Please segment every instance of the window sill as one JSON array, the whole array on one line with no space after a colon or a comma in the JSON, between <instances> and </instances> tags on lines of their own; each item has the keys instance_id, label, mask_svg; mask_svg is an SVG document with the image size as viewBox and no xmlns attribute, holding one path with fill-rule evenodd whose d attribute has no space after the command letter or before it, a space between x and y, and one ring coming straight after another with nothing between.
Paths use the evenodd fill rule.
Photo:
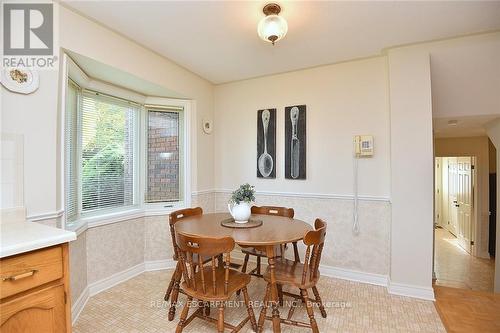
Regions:
<instances>
[{"instance_id":1,"label":"window sill","mask_svg":"<svg viewBox=\"0 0 500 333\"><path fill-rule=\"evenodd\" d=\"M166 203L146 203L144 206L144 215L147 216L156 216L169 214L174 211L188 207L189 206L185 205L184 201L176 201L178 202Z\"/></svg>"},{"instance_id":2,"label":"window sill","mask_svg":"<svg viewBox=\"0 0 500 333\"><path fill-rule=\"evenodd\" d=\"M128 220L143 217L145 212L141 209L135 208L128 210L115 212L82 218L81 221L85 221L89 229L90 228L110 224L114 223Z\"/></svg>"},{"instance_id":3,"label":"window sill","mask_svg":"<svg viewBox=\"0 0 500 333\"><path fill-rule=\"evenodd\" d=\"M75 221L65 229L73 231L78 235L89 229L106 225L149 216L162 216L170 214L173 211L184 208L184 205L177 205L173 207L163 208L151 207L130 209L125 211L116 212L95 216L85 217Z\"/></svg>"}]
</instances>

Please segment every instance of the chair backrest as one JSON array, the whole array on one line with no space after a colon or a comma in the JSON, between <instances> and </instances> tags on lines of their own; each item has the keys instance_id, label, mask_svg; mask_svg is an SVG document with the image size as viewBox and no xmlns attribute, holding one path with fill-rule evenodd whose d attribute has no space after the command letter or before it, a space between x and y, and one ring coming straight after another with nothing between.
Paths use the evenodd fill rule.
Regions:
<instances>
[{"instance_id":1,"label":"chair backrest","mask_svg":"<svg viewBox=\"0 0 500 333\"><path fill-rule=\"evenodd\" d=\"M169 214L169 223L172 241L173 251L174 249L173 258L174 260L178 260L178 248L176 242L176 236L174 226L177 222L187 217L202 215L203 211L201 207L194 208L188 208L175 211Z\"/></svg>"},{"instance_id":2,"label":"chair backrest","mask_svg":"<svg viewBox=\"0 0 500 333\"><path fill-rule=\"evenodd\" d=\"M260 207L256 206L252 206L251 209L251 213L254 214L274 215L292 218L294 217L294 209L292 208L281 207L269 206L262 206Z\"/></svg>"},{"instance_id":3,"label":"chair backrest","mask_svg":"<svg viewBox=\"0 0 500 333\"><path fill-rule=\"evenodd\" d=\"M294 209L290 208L275 206L251 206L251 214L258 214L280 216L284 217L293 218L294 216ZM283 256L285 252L286 248L286 244L280 244L280 255ZM295 243L294 245L295 258L298 262L298 251Z\"/></svg>"},{"instance_id":4,"label":"chair backrest","mask_svg":"<svg viewBox=\"0 0 500 333\"><path fill-rule=\"evenodd\" d=\"M304 243L307 247L304 261L304 268L302 274L302 283L304 284L311 281L315 279L319 276L319 267L326 234L326 229L327 225L324 221L319 218L315 220L315 230L311 231L308 231L304 237Z\"/></svg>"},{"instance_id":5,"label":"chair backrest","mask_svg":"<svg viewBox=\"0 0 500 333\"><path fill-rule=\"evenodd\" d=\"M216 258L222 254L225 258L223 259L224 265L224 295L228 293L229 272L230 262L230 252L234 249L235 243L231 237L215 238L188 236L177 234L176 239L179 252L179 261L181 264L183 276L188 287L197 291L201 290L205 295L210 287L210 284L207 289L207 282L210 278L212 292L214 295L218 293L217 286L218 284L216 271L218 267ZM208 270L210 277L206 277L205 272L203 258L212 257L205 265L212 268ZM197 263L193 262L194 258L197 258ZM198 265L197 271L193 268ZM198 274L200 279L195 279ZM201 286L198 284L201 280Z\"/></svg>"}]
</instances>

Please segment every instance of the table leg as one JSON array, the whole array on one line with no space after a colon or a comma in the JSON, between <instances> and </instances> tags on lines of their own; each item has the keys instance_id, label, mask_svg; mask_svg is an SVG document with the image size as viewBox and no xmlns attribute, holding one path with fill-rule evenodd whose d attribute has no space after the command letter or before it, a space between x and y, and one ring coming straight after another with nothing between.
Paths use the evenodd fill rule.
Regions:
<instances>
[{"instance_id":1,"label":"table leg","mask_svg":"<svg viewBox=\"0 0 500 333\"><path fill-rule=\"evenodd\" d=\"M269 266L270 270L270 276L271 292L270 303L272 308L272 312L273 332L276 333L281 333L280 323L281 321L278 306L279 301L278 296L278 292L275 275L275 257L276 255L274 246L266 246L266 252Z\"/></svg>"}]
</instances>

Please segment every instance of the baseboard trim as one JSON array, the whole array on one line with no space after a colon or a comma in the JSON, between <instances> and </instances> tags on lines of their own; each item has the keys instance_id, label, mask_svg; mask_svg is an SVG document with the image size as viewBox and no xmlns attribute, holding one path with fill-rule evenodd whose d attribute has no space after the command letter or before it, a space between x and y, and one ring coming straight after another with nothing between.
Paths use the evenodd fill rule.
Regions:
<instances>
[{"instance_id":1,"label":"baseboard trim","mask_svg":"<svg viewBox=\"0 0 500 333\"><path fill-rule=\"evenodd\" d=\"M87 286L82 292L71 308L72 324L74 325L77 319L87 303L90 297L89 293L89 289Z\"/></svg>"},{"instance_id":2,"label":"baseboard trim","mask_svg":"<svg viewBox=\"0 0 500 333\"><path fill-rule=\"evenodd\" d=\"M389 279L387 289L390 294L415 298L432 301L435 301L434 291L432 287L424 287L412 285L397 283L391 282Z\"/></svg>"},{"instance_id":3,"label":"baseboard trim","mask_svg":"<svg viewBox=\"0 0 500 333\"><path fill-rule=\"evenodd\" d=\"M175 268L175 262L171 259L162 260L146 261L140 264L134 266L88 285L81 294L72 306L72 323L75 323L90 297L97 295L99 293L126 281L144 272L168 269Z\"/></svg>"},{"instance_id":4,"label":"baseboard trim","mask_svg":"<svg viewBox=\"0 0 500 333\"><path fill-rule=\"evenodd\" d=\"M125 270L114 274L108 277L92 283L88 286L89 290L89 296L93 296L118 284L126 281L144 272L144 267L145 267L144 263L140 263Z\"/></svg>"},{"instance_id":5,"label":"baseboard trim","mask_svg":"<svg viewBox=\"0 0 500 333\"><path fill-rule=\"evenodd\" d=\"M161 260L147 261L143 264L145 265L144 271L148 272L151 271L162 270L167 269L171 269L175 268L176 264L175 260L169 259L165 259L167 260Z\"/></svg>"},{"instance_id":6,"label":"baseboard trim","mask_svg":"<svg viewBox=\"0 0 500 333\"><path fill-rule=\"evenodd\" d=\"M388 287L388 276L379 274L363 272L342 268L332 266L320 265L320 274L326 276L346 280L363 283L381 286Z\"/></svg>"}]
</instances>

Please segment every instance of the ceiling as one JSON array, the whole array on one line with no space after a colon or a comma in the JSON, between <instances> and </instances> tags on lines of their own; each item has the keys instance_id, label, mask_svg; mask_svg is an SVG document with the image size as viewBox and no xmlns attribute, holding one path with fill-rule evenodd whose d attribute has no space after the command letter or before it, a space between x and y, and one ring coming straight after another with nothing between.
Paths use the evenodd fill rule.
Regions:
<instances>
[{"instance_id":1,"label":"ceiling","mask_svg":"<svg viewBox=\"0 0 500 333\"><path fill-rule=\"evenodd\" d=\"M485 116L460 117L448 118L433 118L433 127L435 138L458 137L487 136L486 127L490 122L500 118L500 115L489 115Z\"/></svg>"},{"instance_id":2,"label":"ceiling","mask_svg":"<svg viewBox=\"0 0 500 333\"><path fill-rule=\"evenodd\" d=\"M152 96L176 98L186 98L186 96L181 95L171 90L165 88L133 75L90 58L74 52L65 51L86 75L93 79L113 84L113 85L127 89L145 96Z\"/></svg>"},{"instance_id":3,"label":"ceiling","mask_svg":"<svg viewBox=\"0 0 500 333\"><path fill-rule=\"evenodd\" d=\"M491 115L496 114L500 116L500 34L490 34L461 39L445 43L435 43L429 47L430 51L433 117L438 118Z\"/></svg>"},{"instance_id":4,"label":"ceiling","mask_svg":"<svg viewBox=\"0 0 500 333\"><path fill-rule=\"evenodd\" d=\"M281 1L282 15L287 19L289 28L288 35L274 46L259 39L256 30L257 24L263 15L261 11L266 2L260 1L71 1L64 4L84 15L93 19L168 58L214 83L221 83L306 68L379 54L382 49L393 46L500 29L500 1L394 1L390 2L330 1Z\"/></svg>"}]
</instances>

